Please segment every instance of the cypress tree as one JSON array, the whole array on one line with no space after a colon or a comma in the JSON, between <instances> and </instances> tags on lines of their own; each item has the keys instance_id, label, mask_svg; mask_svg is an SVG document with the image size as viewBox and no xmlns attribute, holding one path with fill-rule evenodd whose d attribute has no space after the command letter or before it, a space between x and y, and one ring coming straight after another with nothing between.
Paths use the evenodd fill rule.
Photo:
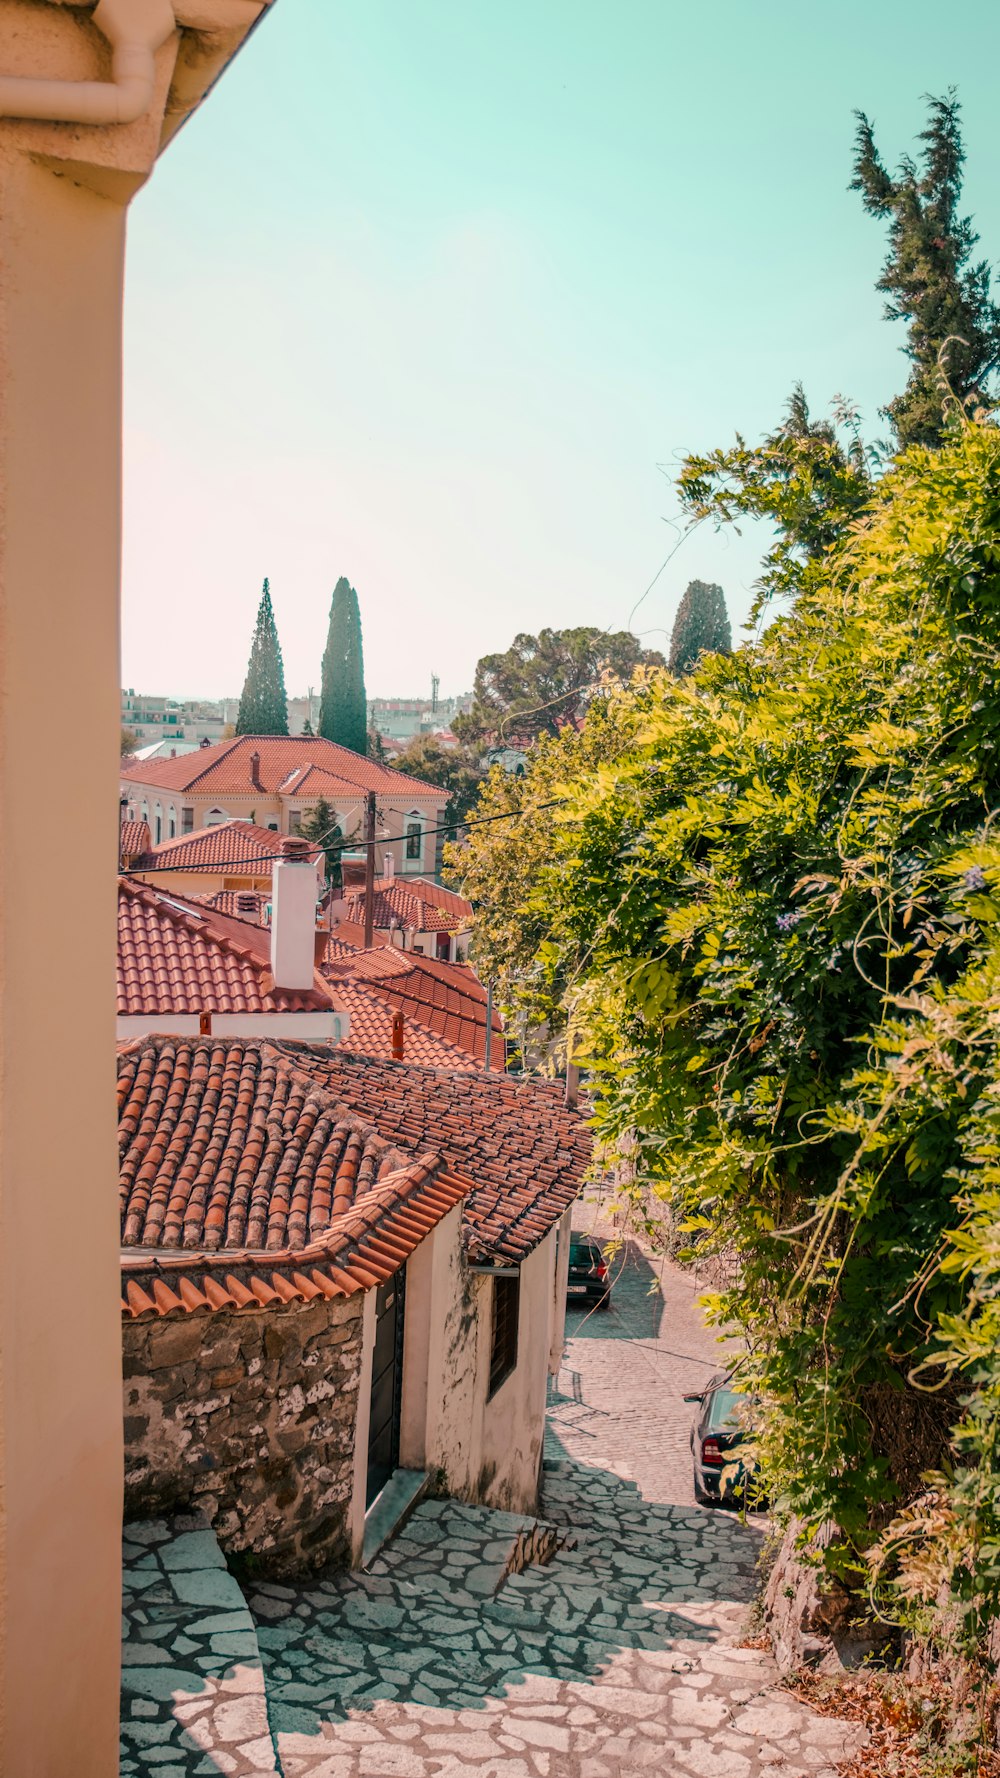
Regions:
<instances>
[{"instance_id":1,"label":"cypress tree","mask_svg":"<svg viewBox=\"0 0 1000 1778\"><path fill-rule=\"evenodd\" d=\"M322 664L321 698L318 731L319 735L363 755L367 753L367 705L364 680L362 633L357 593L344 576L335 585L331 606L327 642Z\"/></svg>"},{"instance_id":2,"label":"cypress tree","mask_svg":"<svg viewBox=\"0 0 1000 1778\"><path fill-rule=\"evenodd\" d=\"M257 616L247 674L240 701L235 731L237 735L288 735L288 720L282 656L270 598L269 581L265 578Z\"/></svg>"},{"instance_id":3,"label":"cypress tree","mask_svg":"<svg viewBox=\"0 0 1000 1778\"><path fill-rule=\"evenodd\" d=\"M731 653L731 629L722 588L716 584L694 580L688 584L677 611L670 641L669 664L671 672L680 676L691 672L702 653Z\"/></svg>"}]
</instances>

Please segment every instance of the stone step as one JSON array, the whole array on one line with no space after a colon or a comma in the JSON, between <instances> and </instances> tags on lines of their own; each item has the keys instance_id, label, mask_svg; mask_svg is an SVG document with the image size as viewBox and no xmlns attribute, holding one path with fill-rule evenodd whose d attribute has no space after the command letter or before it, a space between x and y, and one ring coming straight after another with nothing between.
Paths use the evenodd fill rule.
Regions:
<instances>
[{"instance_id":1,"label":"stone step","mask_svg":"<svg viewBox=\"0 0 1000 1778\"><path fill-rule=\"evenodd\" d=\"M191 1775L237 1772L248 1778L267 1778L278 1773L267 1714L263 1669L255 1624L237 1581L230 1575L215 1534L200 1515L126 1524L123 1543L122 1737L120 1773L126 1778L161 1769L162 1763Z\"/></svg>"}]
</instances>

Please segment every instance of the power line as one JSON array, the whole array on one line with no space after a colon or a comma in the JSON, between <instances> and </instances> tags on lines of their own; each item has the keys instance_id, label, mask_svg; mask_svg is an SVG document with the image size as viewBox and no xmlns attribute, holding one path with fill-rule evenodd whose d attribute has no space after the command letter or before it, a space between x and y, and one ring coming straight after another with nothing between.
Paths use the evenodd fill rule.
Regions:
<instances>
[{"instance_id":1,"label":"power line","mask_svg":"<svg viewBox=\"0 0 1000 1778\"><path fill-rule=\"evenodd\" d=\"M531 809L515 810L496 815L446 823L421 830L425 837L439 833L454 833L463 829L523 818L548 809L565 805L568 799L558 798L545 803L534 805ZM328 831L328 835L302 841L317 854L321 852L361 851L367 848L405 843L407 835L377 837L373 840L341 838L329 846L324 842L338 831L336 826ZM156 864L119 871L121 876L130 877L177 872L191 873L195 867L188 863L175 865L162 865ZM260 866L268 862L258 855L251 858L226 859L220 862L219 870L226 872L244 866ZM271 862L280 861L280 854L275 854ZM405 884L405 876L398 879Z\"/></svg>"}]
</instances>

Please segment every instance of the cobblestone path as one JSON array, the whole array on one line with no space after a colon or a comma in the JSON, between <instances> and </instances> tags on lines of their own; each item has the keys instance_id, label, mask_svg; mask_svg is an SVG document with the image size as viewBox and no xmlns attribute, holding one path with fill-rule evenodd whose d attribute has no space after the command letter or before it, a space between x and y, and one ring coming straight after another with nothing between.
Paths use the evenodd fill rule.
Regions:
<instances>
[{"instance_id":1,"label":"cobblestone path","mask_svg":"<svg viewBox=\"0 0 1000 1778\"><path fill-rule=\"evenodd\" d=\"M563 1544L546 1564L533 1560L519 1573L532 1523L447 1501L425 1501L368 1573L293 1587L261 1585L249 1596L264 1665L271 1730L283 1778L635 1778L668 1770L698 1778L829 1778L833 1764L858 1744L854 1727L815 1715L777 1688L774 1664L763 1653L738 1646L747 1601L752 1595L759 1534L729 1513L699 1509L691 1503L687 1411L677 1398L717 1367L717 1349L700 1324L691 1283L671 1269L651 1296L652 1266L633 1250L609 1312L574 1318L553 1407L545 1480L545 1517Z\"/></svg>"}]
</instances>

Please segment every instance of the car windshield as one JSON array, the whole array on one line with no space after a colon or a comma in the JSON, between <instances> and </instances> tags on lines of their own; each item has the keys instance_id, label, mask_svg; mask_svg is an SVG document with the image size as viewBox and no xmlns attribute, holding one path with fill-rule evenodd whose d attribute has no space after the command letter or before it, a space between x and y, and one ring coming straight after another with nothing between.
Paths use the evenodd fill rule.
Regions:
<instances>
[{"instance_id":1,"label":"car windshield","mask_svg":"<svg viewBox=\"0 0 1000 1778\"><path fill-rule=\"evenodd\" d=\"M571 1240L570 1249L570 1264L590 1264L600 1257L600 1250L594 1242L587 1240L581 1241Z\"/></svg>"},{"instance_id":2,"label":"car windshield","mask_svg":"<svg viewBox=\"0 0 1000 1778\"><path fill-rule=\"evenodd\" d=\"M737 1428L741 1423L736 1410L742 1398L739 1392L727 1387L721 1387L713 1392L709 1406L708 1426L715 1430Z\"/></svg>"}]
</instances>

